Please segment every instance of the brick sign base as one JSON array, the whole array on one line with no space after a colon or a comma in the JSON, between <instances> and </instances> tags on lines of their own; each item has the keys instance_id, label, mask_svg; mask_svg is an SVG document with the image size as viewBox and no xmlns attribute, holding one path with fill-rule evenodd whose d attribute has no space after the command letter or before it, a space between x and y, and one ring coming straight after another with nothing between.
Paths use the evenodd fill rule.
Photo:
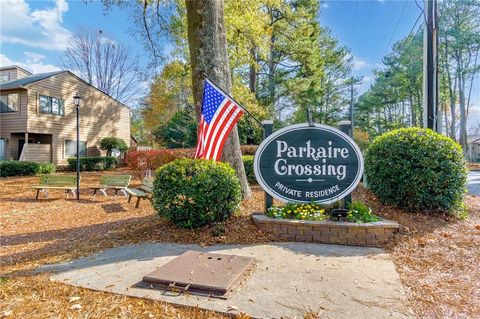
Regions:
<instances>
[{"instance_id":1,"label":"brick sign base","mask_svg":"<svg viewBox=\"0 0 480 319\"><path fill-rule=\"evenodd\" d=\"M308 242L313 242L329 244L336 244L360 246L379 246L383 245L399 231L399 224L395 222L387 220L382 220L378 222L368 223L334 222L336 221L308 221L298 220L276 219L270 218L261 213L253 213L252 218L255 225L264 231L273 233L282 239L289 241Z\"/></svg>"}]
</instances>

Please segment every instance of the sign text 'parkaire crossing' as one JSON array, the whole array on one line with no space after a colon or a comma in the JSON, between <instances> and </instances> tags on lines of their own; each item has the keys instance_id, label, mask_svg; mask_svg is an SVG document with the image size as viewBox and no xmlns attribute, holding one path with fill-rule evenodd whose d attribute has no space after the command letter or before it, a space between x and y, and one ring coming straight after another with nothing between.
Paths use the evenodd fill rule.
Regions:
<instances>
[{"instance_id":1,"label":"sign text 'parkaire crossing'","mask_svg":"<svg viewBox=\"0 0 480 319\"><path fill-rule=\"evenodd\" d=\"M256 151L254 161L254 168L256 179L266 192L272 196L283 201L296 202L317 202L326 204L338 201L353 191L359 182L363 173L363 158L360 150L353 140L347 135L332 127L317 124L310 126L306 123L289 126L275 132L264 140Z\"/></svg>"}]
</instances>

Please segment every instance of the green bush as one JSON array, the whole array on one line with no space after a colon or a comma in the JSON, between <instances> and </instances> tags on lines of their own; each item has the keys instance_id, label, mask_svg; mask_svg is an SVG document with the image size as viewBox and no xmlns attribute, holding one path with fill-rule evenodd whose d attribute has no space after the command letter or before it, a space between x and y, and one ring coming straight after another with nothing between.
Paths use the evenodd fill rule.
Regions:
<instances>
[{"instance_id":1,"label":"green bush","mask_svg":"<svg viewBox=\"0 0 480 319\"><path fill-rule=\"evenodd\" d=\"M118 160L114 157L109 156L105 157L95 156L89 157L80 157L80 171L95 171L112 170L116 168L118 164ZM76 171L76 158L68 158L68 168L72 171Z\"/></svg>"},{"instance_id":2,"label":"green bush","mask_svg":"<svg viewBox=\"0 0 480 319\"><path fill-rule=\"evenodd\" d=\"M50 174L55 172L56 171L56 167L55 164L51 163L39 163L39 168L37 174Z\"/></svg>"},{"instance_id":3,"label":"green bush","mask_svg":"<svg viewBox=\"0 0 480 319\"><path fill-rule=\"evenodd\" d=\"M0 161L0 177L17 176L28 176L37 174L39 167L39 163L26 161L18 161L11 160L7 161Z\"/></svg>"},{"instance_id":4,"label":"green bush","mask_svg":"<svg viewBox=\"0 0 480 319\"><path fill-rule=\"evenodd\" d=\"M383 203L395 205L409 210L422 211L458 212L463 209L463 196L465 192L465 188L467 173L464 156L461 147L451 139L427 129L413 128L393 130L375 139L367 151L365 161L365 169L369 187Z\"/></svg>"},{"instance_id":5,"label":"green bush","mask_svg":"<svg viewBox=\"0 0 480 319\"><path fill-rule=\"evenodd\" d=\"M158 213L178 226L188 228L195 228L226 220L237 208L241 199L241 187L233 169L227 164L204 160L180 159L158 168L154 182L153 201L154 207Z\"/></svg>"},{"instance_id":6,"label":"green bush","mask_svg":"<svg viewBox=\"0 0 480 319\"><path fill-rule=\"evenodd\" d=\"M38 174L49 174L55 172L55 165L52 163L40 163L28 161L18 161L10 160L8 161L0 161L0 177L17 176L30 176Z\"/></svg>"},{"instance_id":7,"label":"green bush","mask_svg":"<svg viewBox=\"0 0 480 319\"><path fill-rule=\"evenodd\" d=\"M100 148L101 150L105 150L107 152L107 156L111 156L112 155L112 151L116 150L122 153L126 152L128 149L128 147L126 143L123 139L114 137L105 137L100 140Z\"/></svg>"},{"instance_id":8,"label":"green bush","mask_svg":"<svg viewBox=\"0 0 480 319\"><path fill-rule=\"evenodd\" d=\"M257 183L254 172L254 168L253 164L254 156L247 155L243 155L245 156L242 156L243 161L246 175L247 177L248 182L251 184L257 184Z\"/></svg>"},{"instance_id":9,"label":"green bush","mask_svg":"<svg viewBox=\"0 0 480 319\"><path fill-rule=\"evenodd\" d=\"M266 213L266 216L273 218L318 221L329 220L337 221L338 219L331 215L332 211L338 207L339 202L329 205L323 205L315 202L305 203L292 203L290 202L283 206L274 206L269 208ZM345 221L357 223L367 223L379 221L381 219L372 213L372 210L363 203L359 201L354 201L348 205L348 213L346 217L341 219L341 221Z\"/></svg>"},{"instance_id":10,"label":"green bush","mask_svg":"<svg viewBox=\"0 0 480 319\"><path fill-rule=\"evenodd\" d=\"M352 201L348 206L348 212L346 220L350 222L363 223L375 222L380 220L380 218L372 213L372 210L367 206L363 203L359 201Z\"/></svg>"}]
</instances>

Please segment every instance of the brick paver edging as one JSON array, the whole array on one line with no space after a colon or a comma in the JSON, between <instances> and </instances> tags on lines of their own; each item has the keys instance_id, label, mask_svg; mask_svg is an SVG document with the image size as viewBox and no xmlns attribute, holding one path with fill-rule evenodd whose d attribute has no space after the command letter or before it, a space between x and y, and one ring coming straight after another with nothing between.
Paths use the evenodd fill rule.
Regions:
<instances>
[{"instance_id":1,"label":"brick paver edging","mask_svg":"<svg viewBox=\"0 0 480 319\"><path fill-rule=\"evenodd\" d=\"M380 246L384 244L398 232L400 227L398 223L387 220L383 220L371 223L359 223L326 221L307 221L299 220L277 219L270 218L261 213L253 213L252 218L255 225L263 230L274 234L281 238L289 241L312 242L361 246Z\"/></svg>"}]
</instances>

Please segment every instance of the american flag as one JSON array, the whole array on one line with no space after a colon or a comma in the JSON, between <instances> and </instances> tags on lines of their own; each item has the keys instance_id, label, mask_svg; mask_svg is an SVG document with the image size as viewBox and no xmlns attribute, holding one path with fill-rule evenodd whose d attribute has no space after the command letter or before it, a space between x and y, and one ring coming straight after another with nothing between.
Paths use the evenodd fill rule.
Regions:
<instances>
[{"instance_id":1,"label":"american flag","mask_svg":"<svg viewBox=\"0 0 480 319\"><path fill-rule=\"evenodd\" d=\"M239 118L243 115L244 111L233 99L220 90L217 86L206 78L204 89L201 116L198 132L198 142L196 147L195 158L219 160L225 143L231 131L234 127Z\"/></svg>"}]
</instances>

